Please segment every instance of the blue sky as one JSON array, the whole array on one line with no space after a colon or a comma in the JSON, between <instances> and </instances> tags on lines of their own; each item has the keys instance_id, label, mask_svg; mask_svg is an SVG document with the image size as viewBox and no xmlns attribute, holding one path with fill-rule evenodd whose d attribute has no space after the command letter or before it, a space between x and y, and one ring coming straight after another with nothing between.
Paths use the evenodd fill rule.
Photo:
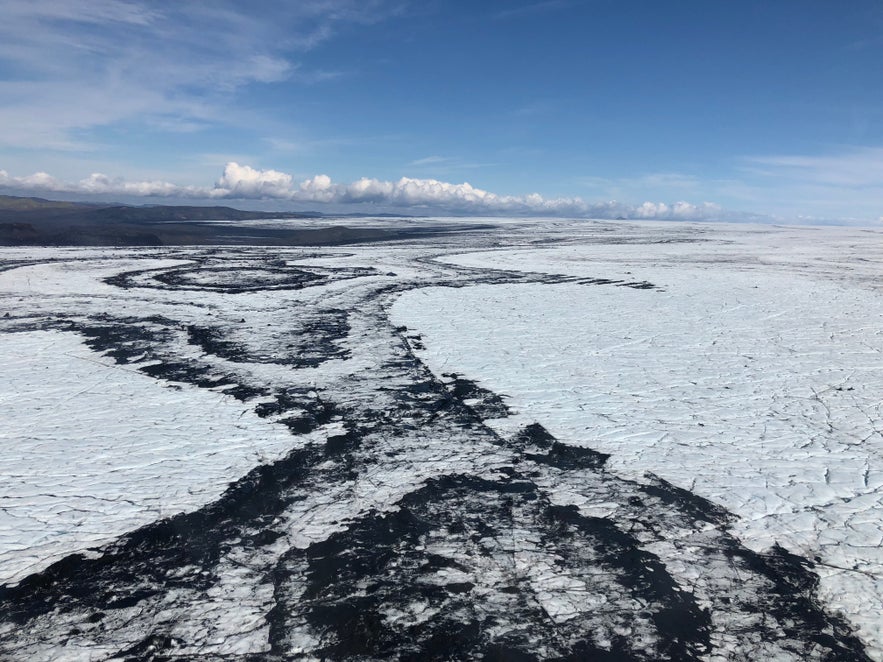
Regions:
<instances>
[{"instance_id":1,"label":"blue sky","mask_svg":"<svg viewBox=\"0 0 883 662\"><path fill-rule=\"evenodd\" d=\"M883 215L883 4L878 0L775 0L728 2L701 0L548 0L537 2L365 0L211 2L84 0L0 0L0 192L149 203L212 202L252 208L437 213L572 215L674 218L879 221Z\"/></svg>"}]
</instances>

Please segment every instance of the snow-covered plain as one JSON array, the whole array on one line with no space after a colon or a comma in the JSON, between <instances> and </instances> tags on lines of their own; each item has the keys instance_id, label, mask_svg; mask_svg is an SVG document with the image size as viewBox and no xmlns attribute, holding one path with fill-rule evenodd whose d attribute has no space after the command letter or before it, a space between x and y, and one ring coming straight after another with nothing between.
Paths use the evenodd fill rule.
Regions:
<instances>
[{"instance_id":1,"label":"snow-covered plain","mask_svg":"<svg viewBox=\"0 0 883 662\"><path fill-rule=\"evenodd\" d=\"M485 219L468 219L454 235L342 248L0 249L0 658L98 660L159 655L168 659L304 658L497 657L664 659L883 659L881 395L883 391L883 234L878 230L516 220L488 229Z\"/></svg>"}]
</instances>

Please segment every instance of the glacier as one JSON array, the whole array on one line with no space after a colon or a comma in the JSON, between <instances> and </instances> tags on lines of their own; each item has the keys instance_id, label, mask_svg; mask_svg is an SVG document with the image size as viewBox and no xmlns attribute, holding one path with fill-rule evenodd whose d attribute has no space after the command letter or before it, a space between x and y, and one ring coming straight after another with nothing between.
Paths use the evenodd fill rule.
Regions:
<instances>
[{"instance_id":1,"label":"glacier","mask_svg":"<svg viewBox=\"0 0 883 662\"><path fill-rule=\"evenodd\" d=\"M883 246L881 229L509 219L443 219L456 233L345 247L4 248L0 250L0 412L4 423L0 436L0 654L14 659L410 659L437 656L470 659L747 659L882 659L883 415Z\"/></svg>"}]
</instances>

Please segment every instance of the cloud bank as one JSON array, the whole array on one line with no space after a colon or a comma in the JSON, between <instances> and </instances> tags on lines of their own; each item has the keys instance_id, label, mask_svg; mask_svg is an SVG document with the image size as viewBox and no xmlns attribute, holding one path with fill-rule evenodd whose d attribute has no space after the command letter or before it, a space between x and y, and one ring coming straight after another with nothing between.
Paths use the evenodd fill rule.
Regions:
<instances>
[{"instance_id":1,"label":"cloud bank","mask_svg":"<svg viewBox=\"0 0 883 662\"><path fill-rule=\"evenodd\" d=\"M653 202L631 205L614 201L588 202L578 197L548 198L536 193L515 196L498 194L477 188L466 182L457 184L431 179L402 178L394 182L365 177L350 183L336 183L329 176L320 174L298 182L289 174L271 169L264 170L230 161L212 187L185 186L163 181L131 181L98 173L76 182L64 182L44 172L16 178L0 169L0 189L39 194L49 193L189 200L271 200L318 205L352 206L360 209L393 210L416 213L441 213L488 215L519 215L688 220L717 220L723 217L723 209L712 203L693 204L686 202L665 203Z\"/></svg>"}]
</instances>

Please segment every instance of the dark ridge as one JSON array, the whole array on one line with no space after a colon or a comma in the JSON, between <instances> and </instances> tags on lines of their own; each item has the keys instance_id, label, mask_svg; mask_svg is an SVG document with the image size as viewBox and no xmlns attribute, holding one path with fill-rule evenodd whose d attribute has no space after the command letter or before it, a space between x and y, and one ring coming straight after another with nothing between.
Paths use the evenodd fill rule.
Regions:
<instances>
[{"instance_id":1,"label":"dark ridge","mask_svg":"<svg viewBox=\"0 0 883 662\"><path fill-rule=\"evenodd\" d=\"M539 463L548 465L563 470L588 469L599 469L603 467L610 456L590 449L566 444L556 441L546 454L524 454L526 459Z\"/></svg>"},{"instance_id":2,"label":"dark ridge","mask_svg":"<svg viewBox=\"0 0 883 662\"><path fill-rule=\"evenodd\" d=\"M492 645L486 647L483 655L480 659L484 662L539 662L540 658L532 654L521 651L502 645Z\"/></svg>"},{"instance_id":3,"label":"dark ridge","mask_svg":"<svg viewBox=\"0 0 883 662\"><path fill-rule=\"evenodd\" d=\"M547 431L545 427L538 423L533 423L524 428L512 439L511 443L517 448L522 449L528 446L534 446L538 448L545 449L551 448L553 444L557 442L556 438Z\"/></svg>"},{"instance_id":4,"label":"dark ridge","mask_svg":"<svg viewBox=\"0 0 883 662\"><path fill-rule=\"evenodd\" d=\"M819 604L816 595L819 578L812 570L813 564L805 558L793 554L776 544L769 552L761 554L740 546L735 546L725 551L731 558L740 560L749 568L767 579L772 585L763 608L764 612L774 616L783 628L793 644L793 652L799 656L806 656L819 646L829 652L826 659L847 662L871 662L860 640L854 635L850 626L843 618L826 612Z\"/></svg>"},{"instance_id":5,"label":"dark ridge","mask_svg":"<svg viewBox=\"0 0 883 662\"><path fill-rule=\"evenodd\" d=\"M261 418L282 414L294 410L305 411L304 416L297 418L307 420L312 427L308 431L316 427L327 424L334 416L342 413L334 404L323 399L318 395L309 396L310 389L304 387L295 389L277 390L273 393L274 401L257 404L254 412Z\"/></svg>"},{"instance_id":6,"label":"dark ridge","mask_svg":"<svg viewBox=\"0 0 883 662\"><path fill-rule=\"evenodd\" d=\"M307 320L301 328L299 338L289 346L296 350L295 354L288 358L283 362L299 367L316 367L329 360L336 359L345 359L351 357L351 351L339 342L349 336L351 329L348 312L341 309L324 309L319 316Z\"/></svg>"},{"instance_id":7,"label":"dark ridge","mask_svg":"<svg viewBox=\"0 0 883 662\"><path fill-rule=\"evenodd\" d=\"M306 320L301 328L281 338L276 352L254 352L242 343L227 339L228 330L218 327L211 327L192 325L187 325L188 342L198 347L207 354L216 356L235 363L265 364L270 363L291 366L297 368L316 367L329 360L349 358L351 352L339 342L349 336L350 328L346 311L335 309L322 310L319 316Z\"/></svg>"},{"instance_id":8,"label":"dark ridge","mask_svg":"<svg viewBox=\"0 0 883 662\"><path fill-rule=\"evenodd\" d=\"M159 269L149 269L128 271L104 279L105 283L126 289L137 287L179 291L184 290L222 292L226 294L234 294L259 291L296 290L319 285L325 285L332 281L346 280L377 275L377 270L370 267L328 267L311 271L287 265L284 260L276 260L259 256L243 256L231 265L231 260L215 257L213 250L184 266Z\"/></svg>"},{"instance_id":9,"label":"dark ridge","mask_svg":"<svg viewBox=\"0 0 883 662\"><path fill-rule=\"evenodd\" d=\"M463 513L448 503L447 492L460 486L467 490L483 482L469 477L445 478L429 481L429 485L403 498L399 510L384 515L370 514L343 531L304 550L292 550L276 570L277 605L270 617L273 652L284 656L288 618L302 614L323 634L323 644L316 654L324 659L351 659L363 656L405 660L441 659L456 650L465 660L484 637L481 622L463 612L470 599L461 582L451 582L455 586L423 584L418 580L426 574L457 562L417 551L422 539L438 528L441 522L424 508L434 503L444 510L443 517L451 527L462 517L476 518L476 512ZM458 608L433 618L427 623L407 627L402 631L390 625L382 616L384 606L406 605L418 597L435 605L453 602ZM306 563L307 590L297 602L289 606L285 588L290 579L299 576L300 563ZM367 594L357 590L361 585L371 586Z\"/></svg>"},{"instance_id":10,"label":"dark ridge","mask_svg":"<svg viewBox=\"0 0 883 662\"><path fill-rule=\"evenodd\" d=\"M565 283L572 282L576 284L593 286L598 285L602 286L606 285L610 285L618 287L625 287L633 289L644 290L657 289L657 286L647 281L633 281L615 280L603 278L586 278L574 276L556 276L554 282L561 283Z\"/></svg>"},{"instance_id":11,"label":"dark ridge","mask_svg":"<svg viewBox=\"0 0 883 662\"><path fill-rule=\"evenodd\" d=\"M154 276L155 280L177 291L187 289L219 291L230 294L255 291L280 290L297 290L305 287L323 284L328 280L325 276L300 269L275 267L257 262L256 264L240 267L219 265L215 266L204 264L164 270Z\"/></svg>"},{"instance_id":12,"label":"dark ridge","mask_svg":"<svg viewBox=\"0 0 883 662\"><path fill-rule=\"evenodd\" d=\"M29 223L19 222L11 223L0 223L0 245L10 246L23 245L30 245L39 240L40 234L34 226Z\"/></svg>"},{"instance_id":13,"label":"dark ridge","mask_svg":"<svg viewBox=\"0 0 883 662\"><path fill-rule=\"evenodd\" d=\"M598 470L602 468L610 456L591 449L561 443L542 426L538 423L533 423L520 430L513 438L508 441L508 445L524 453L523 459L554 467L561 470L589 469ZM546 452L526 452L530 450L538 450Z\"/></svg>"},{"instance_id":14,"label":"dark ridge","mask_svg":"<svg viewBox=\"0 0 883 662\"><path fill-rule=\"evenodd\" d=\"M621 530L610 520L580 515L576 506L552 506L548 510L552 517L577 529L593 541L594 552L599 555L601 564L621 569L624 586L639 600L647 601L660 607L652 612L652 619L666 642L660 646L672 660L694 659L710 650L711 617L708 611L699 607L689 592L682 590L668 573L663 563L654 555L641 549L637 540Z\"/></svg>"},{"instance_id":15,"label":"dark ridge","mask_svg":"<svg viewBox=\"0 0 883 662\"><path fill-rule=\"evenodd\" d=\"M77 332L85 337L85 342L93 351L113 358L115 362L125 365L136 359L145 359L152 360L156 357L155 348L171 340L178 323L170 319L159 316L153 316L142 318L115 318L105 314L97 316L88 322L70 322L65 329Z\"/></svg>"},{"instance_id":16,"label":"dark ridge","mask_svg":"<svg viewBox=\"0 0 883 662\"><path fill-rule=\"evenodd\" d=\"M4 217L8 214L18 212L24 212L37 210L45 213L50 211L65 212L96 208L100 206L94 204L59 201L53 201L36 197L24 197L18 196L0 195L0 217Z\"/></svg>"},{"instance_id":17,"label":"dark ridge","mask_svg":"<svg viewBox=\"0 0 883 662\"><path fill-rule=\"evenodd\" d=\"M270 618L273 653L284 657L288 619L306 617L322 636L322 644L313 654L323 659L448 659L454 650L461 659L532 659L537 640L560 653L553 659L648 659L633 649L626 637L614 642L610 652L593 645L591 631L581 631L578 619L568 626L556 626L540 612L527 584L482 584L482 600L475 602L471 596L480 580L440 582L429 581L440 568L451 567L474 573L493 559L494 540L513 527L514 510L528 510L518 523L535 529L555 547L559 562L566 567L582 568L587 547L599 565L622 579L624 591L642 598L658 627L666 659L693 659L708 647L708 615L696 606L689 594L680 591L656 557L637 548L637 542L607 521L581 517L574 509L550 507L533 484L515 474L499 482L458 475L429 480L424 487L402 498L396 512L369 515L305 550L291 550L276 569L277 603ZM413 603L429 603L434 615L416 624L396 626L382 616L389 609L404 608ZM435 539L463 550L462 559L441 558L424 550ZM307 588L297 599L285 587L305 573ZM512 621L512 632L491 638L488 629Z\"/></svg>"},{"instance_id":18,"label":"dark ridge","mask_svg":"<svg viewBox=\"0 0 883 662\"><path fill-rule=\"evenodd\" d=\"M319 227L304 227L293 218L290 227L264 227L231 222L221 224L201 221L133 221L125 223L109 222L99 225L88 223L65 223L63 218L34 217L25 221L18 219L0 226L0 246L225 246L229 247L268 246L335 246L432 238L458 234L483 232L494 226L487 225L440 225L389 227L353 227L338 225ZM290 219L293 215L285 214L284 219Z\"/></svg>"},{"instance_id":19,"label":"dark ridge","mask_svg":"<svg viewBox=\"0 0 883 662\"><path fill-rule=\"evenodd\" d=\"M461 401L468 400L478 400L467 405L482 419L501 418L509 416L512 412L505 402L504 397L480 386L476 382L461 377L455 373L444 373L442 377L449 380L446 384L446 388L450 391L453 397Z\"/></svg>"},{"instance_id":20,"label":"dark ridge","mask_svg":"<svg viewBox=\"0 0 883 662\"><path fill-rule=\"evenodd\" d=\"M132 247L153 247L166 245L165 241L157 233L134 227L118 226L113 228L100 226L71 226L59 232L34 238L33 241L52 246L109 246Z\"/></svg>"},{"instance_id":21,"label":"dark ridge","mask_svg":"<svg viewBox=\"0 0 883 662\"><path fill-rule=\"evenodd\" d=\"M603 278L586 278L584 279L580 279L577 281L581 284L590 285L621 285L625 282L621 280L614 280Z\"/></svg>"},{"instance_id":22,"label":"dark ridge","mask_svg":"<svg viewBox=\"0 0 883 662\"><path fill-rule=\"evenodd\" d=\"M267 527L288 503L284 493L308 476L312 467L324 460L324 453L318 447L308 447L294 452L278 462L258 467L234 484L215 502L195 512L176 515L131 532L103 549L100 558L86 558L79 554L68 556L39 573L28 576L14 586L0 586L0 611L19 625L58 608L76 603L79 607L96 612L142 602L176 587L206 590L217 582L211 571L232 540L244 537L243 544L260 545L271 541L267 536L249 536L249 525L262 522ZM196 569L183 575L174 575L168 571L192 567Z\"/></svg>"},{"instance_id":23,"label":"dark ridge","mask_svg":"<svg viewBox=\"0 0 883 662\"><path fill-rule=\"evenodd\" d=\"M112 357L117 363L126 364L135 359L161 362L138 366L139 371L152 377L172 382L188 383L203 388L215 388L226 385L224 392L241 401L271 394L267 388L240 384L237 375L218 372L210 367L192 360L168 361L161 350L162 346L174 337L177 323L162 317L130 318L115 319L106 314L96 318L97 324L70 322L63 327L84 335L86 344L94 351Z\"/></svg>"},{"instance_id":24,"label":"dark ridge","mask_svg":"<svg viewBox=\"0 0 883 662\"><path fill-rule=\"evenodd\" d=\"M327 437L325 444L325 454L331 456L348 454L354 452L361 444L362 432L354 428L348 430L343 434L335 435Z\"/></svg>"},{"instance_id":25,"label":"dark ridge","mask_svg":"<svg viewBox=\"0 0 883 662\"><path fill-rule=\"evenodd\" d=\"M322 215L315 212L258 212L241 210L223 206L153 205L136 206L117 204L85 203L47 200L42 198L10 196L2 195L0 199L0 221L37 220L46 223L50 222L70 224L103 225L111 223L128 223L182 221L223 221L301 218L313 218Z\"/></svg>"},{"instance_id":26,"label":"dark ridge","mask_svg":"<svg viewBox=\"0 0 883 662\"><path fill-rule=\"evenodd\" d=\"M615 641L613 650L608 651L591 645L586 642L578 642L573 648L570 654L561 657L551 658L556 662L629 662L647 659L643 656L632 655L625 651L621 638Z\"/></svg>"},{"instance_id":27,"label":"dark ridge","mask_svg":"<svg viewBox=\"0 0 883 662\"><path fill-rule=\"evenodd\" d=\"M122 657L125 662L133 662L145 660L156 662L170 658L163 654L172 651L183 643L185 643L166 635L149 635L140 642L117 653L114 657L118 658Z\"/></svg>"},{"instance_id":28,"label":"dark ridge","mask_svg":"<svg viewBox=\"0 0 883 662\"><path fill-rule=\"evenodd\" d=\"M136 206L118 205L100 208L89 212L87 218L90 222L105 223L161 222L180 221L230 221L276 219L308 218L312 215L293 212L258 212L241 210L224 206L208 206L166 205Z\"/></svg>"},{"instance_id":29,"label":"dark ridge","mask_svg":"<svg viewBox=\"0 0 883 662\"><path fill-rule=\"evenodd\" d=\"M0 197L0 245L11 246L37 245L56 246L189 246L206 245L303 246L340 245L382 241L390 241L487 230L492 225L470 226L445 225L405 226L397 228L367 227L352 227L330 224L324 227L305 227L297 222L302 219L327 218L316 212L255 212L215 206L136 206L57 202L32 198ZM244 222L259 220L291 220L290 227L258 227ZM347 215L347 217L361 218L365 215Z\"/></svg>"},{"instance_id":30,"label":"dark ridge","mask_svg":"<svg viewBox=\"0 0 883 662\"><path fill-rule=\"evenodd\" d=\"M187 325L188 343L197 346L205 353L213 355L232 361L243 361L248 352L243 345L225 339L225 332L217 327L205 327L191 324Z\"/></svg>"},{"instance_id":31,"label":"dark ridge","mask_svg":"<svg viewBox=\"0 0 883 662\"><path fill-rule=\"evenodd\" d=\"M735 516L724 508L687 490L675 486L652 473L647 473L646 477L651 483L641 485L641 491L677 508L679 512L685 513L695 520L706 521L721 526L728 526L734 522Z\"/></svg>"}]
</instances>

